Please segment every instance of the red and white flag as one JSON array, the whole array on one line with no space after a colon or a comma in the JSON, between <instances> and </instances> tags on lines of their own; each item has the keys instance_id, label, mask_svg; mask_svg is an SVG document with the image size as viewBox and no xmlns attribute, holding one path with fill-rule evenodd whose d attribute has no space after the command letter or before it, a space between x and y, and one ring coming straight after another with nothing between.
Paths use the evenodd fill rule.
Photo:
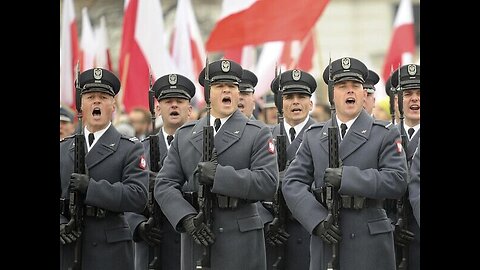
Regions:
<instances>
[{"instance_id":1,"label":"red and white flag","mask_svg":"<svg viewBox=\"0 0 480 270\"><path fill-rule=\"evenodd\" d=\"M401 0L394 22L394 30L389 49L384 64L382 76L383 81L387 81L391 73L391 69L395 70L401 65L412 63L412 60L415 49L415 36L414 31L413 10L411 0Z\"/></svg>"},{"instance_id":2,"label":"red and white flag","mask_svg":"<svg viewBox=\"0 0 480 270\"><path fill-rule=\"evenodd\" d=\"M199 28L196 20L190 0L178 0L175 23L175 27L173 33L173 40L171 45L172 51L172 58L178 69L178 73L182 74L191 80L196 85L196 91L193 102L197 108L203 107L205 103L203 89L198 82L198 77L205 64L205 51Z\"/></svg>"},{"instance_id":3,"label":"red and white flag","mask_svg":"<svg viewBox=\"0 0 480 270\"><path fill-rule=\"evenodd\" d=\"M237 6L237 12L231 14L218 21L211 33L207 42L206 47L208 51L215 51L239 48L245 45L255 45L264 43L270 41L276 41L280 40L285 41L302 40L312 28L318 19L329 1L327 0L298 0L293 3L291 0L262 0L262 1L234 3L238 1L229 1L230 5ZM240 10L238 6L244 7Z\"/></svg>"},{"instance_id":4,"label":"red and white flag","mask_svg":"<svg viewBox=\"0 0 480 270\"><path fill-rule=\"evenodd\" d=\"M104 68L112 71L113 69L111 61L110 51L108 41L108 32L107 32L105 16L101 16L100 21L100 26L95 28L95 34L96 46L94 66Z\"/></svg>"},{"instance_id":5,"label":"red and white flag","mask_svg":"<svg viewBox=\"0 0 480 270\"><path fill-rule=\"evenodd\" d=\"M88 13L87 7L82 7L82 31L80 45L80 68L81 72L90 69L94 68L94 62L96 50L96 42L95 38L90 19Z\"/></svg>"},{"instance_id":6,"label":"red and white flag","mask_svg":"<svg viewBox=\"0 0 480 270\"><path fill-rule=\"evenodd\" d=\"M60 56L60 102L73 108L75 108L75 87L74 83L75 73L75 69L78 59L78 39L77 26L75 18L74 6L72 0L64 0L62 7L61 33Z\"/></svg>"},{"instance_id":7,"label":"red and white flag","mask_svg":"<svg viewBox=\"0 0 480 270\"><path fill-rule=\"evenodd\" d=\"M144 0L126 0L124 8L124 16L122 40L119 67L122 90L119 94L119 103L127 113L135 106L140 106L148 109L149 66L154 80L166 74L177 72L167 48L164 28L162 7L160 1Z\"/></svg>"}]
</instances>

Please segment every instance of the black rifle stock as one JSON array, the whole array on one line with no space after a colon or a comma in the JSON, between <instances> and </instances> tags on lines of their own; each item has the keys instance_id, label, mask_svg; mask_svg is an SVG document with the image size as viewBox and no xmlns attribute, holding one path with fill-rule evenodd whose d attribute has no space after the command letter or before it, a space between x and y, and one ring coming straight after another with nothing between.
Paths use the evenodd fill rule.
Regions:
<instances>
[{"instance_id":1,"label":"black rifle stock","mask_svg":"<svg viewBox=\"0 0 480 270\"><path fill-rule=\"evenodd\" d=\"M408 221L409 211L412 209L409 207L408 190L407 190L401 199L397 200L397 224L401 230L408 230ZM403 96L403 90L401 86L401 66L398 69L398 89L397 91L400 126L401 142L403 150L406 151L407 147L407 135L405 131L404 124ZM402 257L400 262L397 268L399 270L408 270L409 250L409 243L402 247ZM408 159L407 162L408 165Z\"/></svg>"},{"instance_id":2,"label":"black rifle stock","mask_svg":"<svg viewBox=\"0 0 480 270\"><path fill-rule=\"evenodd\" d=\"M149 187L148 206L149 214L153 219L153 227L160 228L161 224L161 219L162 213L160 208L154 197L154 193L155 179L149 176ZM159 136L152 133L149 138L150 142L150 147L149 151L150 159L150 170L157 173L161 170L160 161ZM149 264L148 270L162 270L161 260L161 244L153 246L153 256L152 260ZM155 118L156 120L154 105L155 107L155 94L152 88L152 77L150 74L150 79L148 95L149 101L149 109L151 113L152 123L152 131L156 130L155 129Z\"/></svg>"},{"instance_id":3,"label":"black rifle stock","mask_svg":"<svg viewBox=\"0 0 480 270\"><path fill-rule=\"evenodd\" d=\"M281 67L278 74L279 81L278 86L278 90L274 95L275 103L278 112L277 115L278 123L280 126L280 133L276 137L277 160L278 164L279 172L285 171L287 162L286 145L286 135L284 131L283 100L283 91L281 87ZM279 179L279 182L273 201L274 220L270 229L278 232L281 230L286 231L286 224L288 212L288 209L281 190L281 184L284 179ZM285 265L286 243L277 248L277 258L273 265L272 264L274 270L281 270L285 269ZM278 72L275 68L275 74Z\"/></svg>"},{"instance_id":4,"label":"black rifle stock","mask_svg":"<svg viewBox=\"0 0 480 270\"><path fill-rule=\"evenodd\" d=\"M203 128L203 139L202 160L203 162L210 161L212 156L212 152L214 147L214 133L213 126L210 125L210 90L209 67L208 55L206 61L204 85L204 95L206 103L207 112L206 119L207 123ZM209 229L212 229L213 222L212 209L212 204L213 198L210 190L212 186L204 184L199 184L198 196L199 214L198 216L204 220L195 220L196 224L203 221ZM211 245L205 247L201 258L197 262L196 269L210 269L211 265Z\"/></svg>"},{"instance_id":5,"label":"black rifle stock","mask_svg":"<svg viewBox=\"0 0 480 270\"><path fill-rule=\"evenodd\" d=\"M77 191L69 191L69 207L70 219L65 228L67 233L74 231L78 232L80 236L75 242L73 265L71 269L76 270L82 270L82 246L84 222L84 202L85 196ZM75 134L74 141L75 144L74 149L74 173L87 174L87 170L85 162L86 148L86 143L83 131L82 119L81 100L81 89L79 86L78 76L79 72L79 65L77 61L75 85L76 89L76 105L79 129L79 133Z\"/></svg>"},{"instance_id":6,"label":"black rifle stock","mask_svg":"<svg viewBox=\"0 0 480 270\"><path fill-rule=\"evenodd\" d=\"M329 64L328 89L328 94L330 105L332 126L328 127L329 160L329 168L336 168L340 167L340 162L338 148L339 150L338 133L338 125L336 121L336 115L334 99L334 82L331 75L332 70L331 59L330 57ZM339 197L338 192L332 184L325 184L325 200L328 212L328 213L333 219L333 225L339 226ZM332 243L332 259L331 264L333 270L339 269L339 244Z\"/></svg>"}]
</instances>

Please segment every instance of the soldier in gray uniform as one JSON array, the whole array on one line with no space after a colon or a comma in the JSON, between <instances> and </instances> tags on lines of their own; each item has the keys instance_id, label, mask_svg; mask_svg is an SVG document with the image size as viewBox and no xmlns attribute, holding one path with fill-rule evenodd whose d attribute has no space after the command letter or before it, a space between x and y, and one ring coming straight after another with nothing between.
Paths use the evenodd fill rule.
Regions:
<instances>
[{"instance_id":1,"label":"soldier in gray uniform","mask_svg":"<svg viewBox=\"0 0 480 270\"><path fill-rule=\"evenodd\" d=\"M258 79L254 73L248 70L243 69L243 75L240 82L239 87L240 93L238 107L241 112L248 118L252 120L256 120L253 114L255 107L255 100L253 95L255 91L254 87L257 85Z\"/></svg>"},{"instance_id":2,"label":"soldier in gray uniform","mask_svg":"<svg viewBox=\"0 0 480 270\"><path fill-rule=\"evenodd\" d=\"M195 86L189 79L182 75L178 74L169 74L161 77L153 84L152 89L158 102L155 108L157 116L162 116L163 125L157 135L159 139L159 161L162 165L173 140L175 131L189 120L192 109L190 102L191 98L195 95ZM156 263L160 269L166 269L173 270L180 269L180 234L172 226L163 214L161 215L160 228L152 228L153 218L148 218L144 214L131 213L127 213L128 220L134 236L135 246L135 265L137 270L149 269L148 266L153 260L153 246L160 245L160 261ZM147 164L150 164L150 136L142 141L144 147ZM151 172L151 177L156 177L156 173Z\"/></svg>"},{"instance_id":3,"label":"soldier in gray uniform","mask_svg":"<svg viewBox=\"0 0 480 270\"><path fill-rule=\"evenodd\" d=\"M107 70L99 68L94 68L81 73L78 80L81 90L81 107L83 115L87 152L85 159L88 174L73 173L74 165L74 137L68 137L60 142L60 157L61 199L68 199L70 191L79 192L85 196L84 228L80 236L75 232L66 232L65 225L68 221L68 204L62 208L60 216L61 269L69 269L72 265L72 253L76 241L82 241L82 269L121 269L130 270L134 269L132 233L123 212L143 212L147 202L147 192L148 174L142 144L135 138L130 139L119 134L111 123L113 113L116 109L114 99L120 88L120 82L114 74Z\"/></svg>"},{"instance_id":4,"label":"soldier in gray uniform","mask_svg":"<svg viewBox=\"0 0 480 270\"><path fill-rule=\"evenodd\" d=\"M275 147L269 128L259 121L247 119L237 108L239 96L238 84L242 75L242 69L239 64L228 60L219 60L209 64L209 78L211 82L211 123L215 123L214 154L218 157L209 161L202 161L203 128L207 122L206 116L197 121L190 122L178 129L162 168L158 175L155 190L155 197L170 223L182 234L181 269L194 269L206 246L211 247L211 270L266 269L266 264L263 225L254 202L271 198L278 183L278 170ZM200 184L210 184L213 197L212 223L211 230L202 222L197 222L198 215L197 193ZM200 85L204 85L205 68L199 76Z\"/></svg>"},{"instance_id":5,"label":"soldier in gray uniform","mask_svg":"<svg viewBox=\"0 0 480 270\"><path fill-rule=\"evenodd\" d=\"M283 72L281 75L281 85L283 92L282 96L283 100L284 126L285 130L283 132L287 138L287 165L295 158L296 152L301 144L304 131L315 122L309 115L313 107L313 103L310 98L316 89L317 84L313 76L306 72L296 69ZM310 260L309 243L310 245L310 233L288 212L288 217L286 223L286 231L289 235L286 243L285 262L284 260L285 269L308 269ZM269 253L276 254L275 250L284 247L280 246L272 247L267 245L267 259L274 257L274 263L277 258ZM276 95L278 90L278 76L272 81L271 88ZM274 138L280 134L280 124L277 124L273 129L272 133ZM272 265L269 261L268 269L272 269ZM284 180L280 179L281 183ZM269 221L273 220L270 217Z\"/></svg>"},{"instance_id":6,"label":"soldier in gray uniform","mask_svg":"<svg viewBox=\"0 0 480 270\"><path fill-rule=\"evenodd\" d=\"M407 64L394 71L390 78L391 84L395 89L399 90L399 73L400 75L401 93L403 100L404 121L403 126L407 139L406 157L409 168L414 154L417 148L420 137L420 65L412 64ZM408 245L408 270L415 270L420 269L420 228L418 223L416 222L410 205L407 204L409 214L407 223L408 225L408 231L402 231L396 228L396 244L403 246ZM397 264L400 263L401 253L397 258ZM399 122L396 126L401 130L401 125ZM398 101L398 95L395 100ZM413 240L412 238L411 234L413 234Z\"/></svg>"},{"instance_id":7,"label":"soldier in gray uniform","mask_svg":"<svg viewBox=\"0 0 480 270\"><path fill-rule=\"evenodd\" d=\"M364 64L357 59L346 57L331 62L332 71L331 75L334 83L333 96L337 116L324 123L316 123L306 130L296 156L287 170L282 188L286 202L294 217L312 234L310 246L310 270L327 269L327 265L332 259L332 243L339 244L339 267L343 270L369 270L374 269L395 270L393 228L382 206L385 198L399 199L406 190L407 167L398 130L389 123L373 119L362 107L367 93L363 89L363 84L368 74L368 70ZM327 216L327 208L324 201L315 197L310 188L321 188L327 183L333 185L341 196L339 216L339 227L325 220ZM328 127L332 126L332 121L336 121L343 132L338 132L340 168L328 168L329 160ZM324 70L323 79L327 84L329 75L329 66Z\"/></svg>"}]
</instances>

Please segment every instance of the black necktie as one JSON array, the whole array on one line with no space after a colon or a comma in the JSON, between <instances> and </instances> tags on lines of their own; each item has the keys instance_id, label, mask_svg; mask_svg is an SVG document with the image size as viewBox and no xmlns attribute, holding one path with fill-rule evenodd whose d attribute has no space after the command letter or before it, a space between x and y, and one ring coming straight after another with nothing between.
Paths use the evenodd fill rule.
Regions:
<instances>
[{"instance_id":1,"label":"black necktie","mask_svg":"<svg viewBox=\"0 0 480 270\"><path fill-rule=\"evenodd\" d=\"M95 134L91 133L88 135L89 145L91 147L93 142L95 139L94 135Z\"/></svg>"},{"instance_id":2,"label":"black necktie","mask_svg":"<svg viewBox=\"0 0 480 270\"><path fill-rule=\"evenodd\" d=\"M292 126L289 130L291 140L292 142L295 138L296 132L294 128Z\"/></svg>"},{"instance_id":3,"label":"black necktie","mask_svg":"<svg viewBox=\"0 0 480 270\"><path fill-rule=\"evenodd\" d=\"M167 141L168 145L171 145L171 141L172 142L174 138L173 135L168 135L167 137Z\"/></svg>"},{"instance_id":4,"label":"black necktie","mask_svg":"<svg viewBox=\"0 0 480 270\"><path fill-rule=\"evenodd\" d=\"M346 124L344 123L343 123L340 125L341 131L342 140L344 138L347 128Z\"/></svg>"},{"instance_id":5,"label":"black necktie","mask_svg":"<svg viewBox=\"0 0 480 270\"><path fill-rule=\"evenodd\" d=\"M221 124L221 120L218 118L216 118L214 122L214 125L215 131L218 131L219 127L220 129Z\"/></svg>"},{"instance_id":6,"label":"black necktie","mask_svg":"<svg viewBox=\"0 0 480 270\"><path fill-rule=\"evenodd\" d=\"M413 134L414 134L415 131L414 128L409 128L408 131L409 139L411 139Z\"/></svg>"}]
</instances>

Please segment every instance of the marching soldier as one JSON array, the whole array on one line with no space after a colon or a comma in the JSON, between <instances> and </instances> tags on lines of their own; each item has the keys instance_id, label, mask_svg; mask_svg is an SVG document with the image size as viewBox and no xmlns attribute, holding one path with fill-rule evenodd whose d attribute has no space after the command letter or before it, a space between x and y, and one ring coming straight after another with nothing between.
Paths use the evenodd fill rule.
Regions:
<instances>
[{"instance_id":1,"label":"marching soldier","mask_svg":"<svg viewBox=\"0 0 480 270\"><path fill-rule=\"evenodd\" d=\"M189 122L177 130L175 138L157 178L155 189L155 198L171 224L182 234L182 256L181 269L194 269L205 249L210 250L210 270L265 269L266 265L263 225L254 202L271 198L277 185L278 173L275 149L270 129L261 122L247 119L238 109L239 92L238 85L242 76L242 69L239 64L228 60L220 60L208 64L209 78L211 85L211 123L215 123L214 149L210 161L201 161L203 149L203 130L209 114L197 121ZM199 185L210 185L213 204L211 221L198 214L198 195ZM204 68L199 77L199 81L202 86L206 85Z\"/></svg>"},{"instance_id":2,"label":"marching soldier","mask_svg":"<svg viewBox=\"0 0 480 270\"><path fill-rule=\"evenodd\" d=\"M190 103L191 98L195 95L195 86L189 79L182 75L178 74L169 74L161 77L154 83L152 89L158 102L155 108L155 114L162 117L163 125L158 133L159 161L162 165L166 156L174 137L175 131L189 120L192 110ZM180 269L180 235L172 226L163 214L160 215L160 228L152 228L151 223L153 219L148 219L144 215L133 213L128 213L129 217L128 219L134 236L135 246L135 261L136 269L140 270L149 269L148 266L153 260L152 254L154 250L152 247L160 245L160 261L156 262L160 269L167 269L171 270ZM147 164L150 164L150 136L141 142L144 145Z\"/></svg>"},{"instance_id":3,"label":"marching soldier","mask_svg":"<svg viewBox=\"0 0 480 270\"><path fill-rule=\"evenodd\" d=\"M400 132L406 134L407 140L406 156L409 167L412 161L413 156L417 148L420 137L420 65L412 64L402 66L391 75L390 80L393 88L397 89L398 93L395 97L398 105L398 95L402 95L403 114L404 118L403 125L404 130ZM402 247L408 245L408 269L413 270L420 269L420 229L419 225L415 220L414 216L410 208L411 206L407 204L408 211L409 215L407 219L408 231L400 231L397 226L396 235L396 244ZM400 122L396 125L400 131L402 127ZM399 265L401 254L397 258Z\"/></svg>"},{"instance_id":4,"label":"marching soldier","mask_svg":"<svg viewBox=\"0 0 480 270\"><path fill-rule=\"evenodd\" d=\"M68 203L61 208L67 210L60 214L60 230L61 252L62 256L61 269L71 269L74 243L82 241L81 259L82 269L121 269L130 270L134 269L132 234L126 220L124 212L142 212L147 202L147 191L148 173L145 169L146 165L142 144L135 138L130 139L119 134L111 122L113 113L116 109L114 99L120 88L120 81L111 71L95 67L80 74L78 80L81 91L81 108L85 125L83 131L87 142L85 161L87 169L87 174L72 173L74 169L74 136L65 138L60 144L60 174L63 199L69 199L69 190L84 195L84 223L83 230L80 234L75 231L71 232L65 228L68 221Z\"/></svg>"},{"instance_id":5,"label":"marching soldier","mask_svg":"<svg viewBox=\"0 0 480 270\"><path fill-rule=\"evenodd\" d=\"M256 75L252 72L248 70L244 69L243 73L239 87L240 93L238 106L239 110L248 118L252 120L256 120L253 114L255 107L255 100L253 95L255 91L254 87L255 87L258 81Z\"/></svg>"},{"instance_id":6,"label":"marching soldier","mask_svg":"<svg viewBox=\"0 0 480 270\"><path fill-rule=\"evenodd\" d=\"M304 131L315 122L309 115L313 107L311 96L316 89L317 85L313 76L306 72L296 69L283 72L280 79L282 90L284 121L284 129L283 134L287 135L287 146L286 150L287 154L287 165L295 158L296 152L301 144ZM310 234L291 214L287 209L286 232L289 234L286 244L285 263L284 261L285 269L309 269L310 255L309 249L310 241ZM275 247L267 246L267 258L276 260L275 249L283 248L280 244ZM279 79L277 76L272 82L271 88L274 93L278 95ZM281 125L277 124L273 129L272 133L274 138L280 134ZM269 261L268 269L272 269L272 265ZM284 180L280 179L281 183Z\"/></svg>"},{"instance_id":7,"label":"marching soldier","mask_svg":"<svg viewBox=\"0 0 480 270\"><path fill-rule=\"evenodd\" d=\"M363 85L364 90L368 93L367 94L364 105L364 109L366 110L369 115L373 117L373 110L375 106L375 90L376 90L375 86L379 81L379 76L373 70L369 70L368 75L369 76L365 79L365 83Z\"/></svg>"},{"instance_id":8,"label":"marching soldier","mask_svg":"<svg viewBox=\"0 0 480 270\"><path fill-rule=\"evenodd\" d=\"M286 202L294 217L312 234L310 248L310 270L327 269L327 265L332 259L332 244L339 246L338 253L339 268L343 270L364 270L371 269L394 270L395 266L393 235L393 229L382 206L385 198L399 199L406 190L407 168L398 130L386 122L372 119L363 108L366 92L362 88L369 71L362 62L353 58L345 57L331 62L331 77L333 81L333 99L337 115L325 123L316 123L305 131L303 141L298 150L296 157L287 170L282 188ZM338 227L328 218L327 213L326 196L315 197L310 190L313 184L315 189L322 188L327 184L333 186L341 196L333 198L340 204L338 223ZM340 166L336 168L329 168L329 155L333 153L329 149L328 126L342 129L338 133ZM327 83L329 79L329 66L323 72L323 79Z\"/></svg>"}]
</instances>

